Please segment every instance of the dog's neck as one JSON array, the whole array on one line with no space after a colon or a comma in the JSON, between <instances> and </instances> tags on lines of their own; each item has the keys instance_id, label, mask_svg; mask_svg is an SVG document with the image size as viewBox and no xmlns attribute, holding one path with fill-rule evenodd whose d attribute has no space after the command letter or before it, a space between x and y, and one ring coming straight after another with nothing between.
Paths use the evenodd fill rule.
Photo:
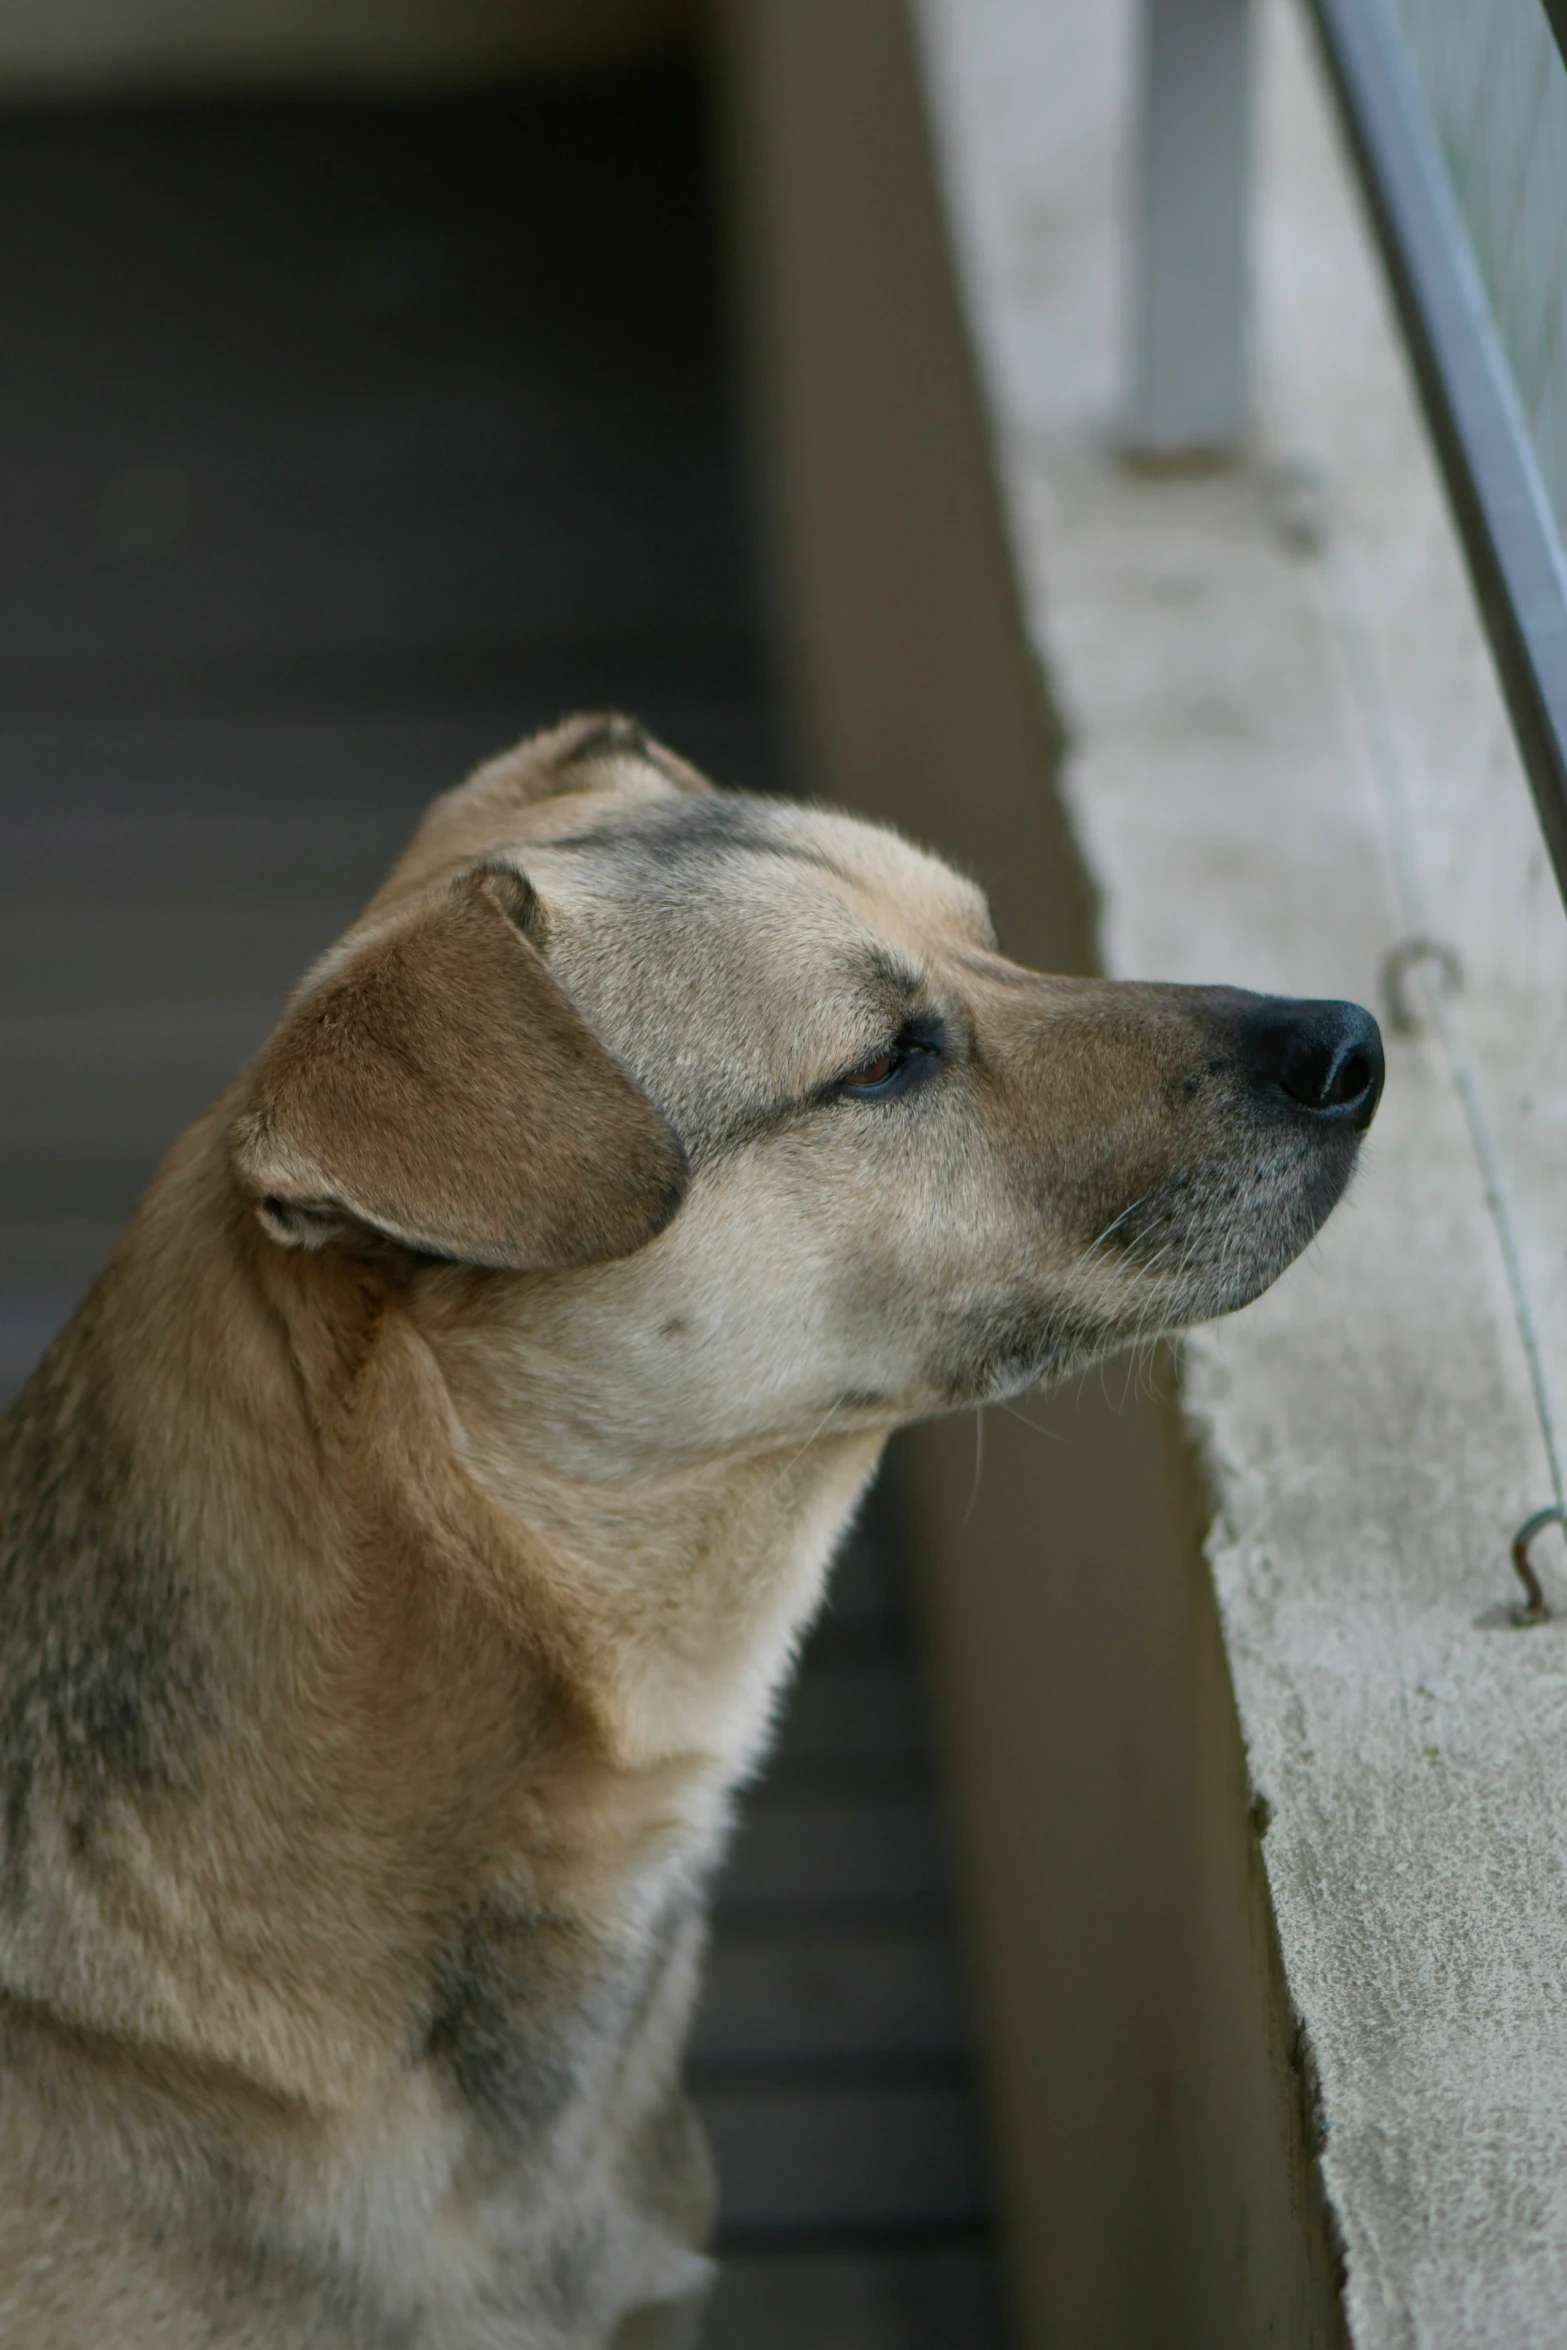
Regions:
<instances>
[{"instance_id":1,"label":"dog's neck","mask_svg":"<svg viewBox=\"0 0 1567 2350\"><path fill-rule=\"evenodd\" d=\"M539 2276L611 2325L622 2303L685 2294L705 2271L706 2167L679 2100L682 2047L699 1979L703 1899L728 1826L730 1788L759 1752L782 1675L880 1441L874 1434L787 1445L631 1482L567 1476L451 1368L395 1267L278 1251L221 1180L221 1108L174 1155L103 1278L0 1436L0 1566L11 1642L0 1677L0 2176L42 2163L43 2193L96 2194L103 2148L133 2147L137 2243L162 2230L199 2262L214 2231L201 2180L244 2178L252 2257L364 2300L389 2336L413 2308L446 2310L432 2340L478 2339L477 2309L507 2306L531 2340ZM125 2178L111 2163L102 2187L125 2217ZM296 2339L322 2339L310 2288Z\"/></svg>"},{"instance_id":2,"label":"dog's neck","mask_svg":"<svg viewBox=\"0 0 1567 2350\"><path fill-rule=\"evenodd\" d=\"M803 1629L820 1600L833 1552L880 1455L883 1433L789 1432L735 1454L667 1470L597 1478L552 1463L544 1410L529 1414L527 1374L511 1360L504 1383L475 1376L471 1354L458 1366L445 1361L439 1340L411 1330L398 1337L408 1352L405 1379L428 1378L450 1419L452 1456L473 1498L474 1523L495 1527L502 1549L495 1568L486 1570L484 1541L472 1544L473 1569L504 1613L514 1608L523 1588L535 1617L549 1616L570 1644L579 1686L619 1767L633 1772L700 1762L729 1782L750 1768L767 1733L776 1695ZM507 1589L507 1552L514 1561L548 1559L547 1590L529 1572Z\"/></svg>"},{"instance_id":3,"label":"dog's neck","mask_svg":"<svg viewBox=\"0 0 1567 2350\"><path fill-rule=\"evenodd\" d=\"M33 1778L32 1854L10 1857L18 1900L0 1944L0 1982L90 2028L124 2032L93 1870L128 1872L164 1979L170 2043L309 2103L350 2101L405 2048L441 1949L497 1901L630 1934L672 1897L695 1897L721 1848L730 1787L763 1745L777 1689L881 1440L864 1434L778 1448L628 1485L561 1476L447 1374L399 1282L380 1268L300 1259L274 1249L217 1181L198 1128L151 1197L106 1278L113 1315L140 1324L136 1388L110 1388L95 1445L122 1481L108 1503L121 1525L143 1518L141 1553L111 1595L137 1652L165 1643L116 1704L139 1715L138 1752L79 1797L65 1786L51 1815L47 1768ZM80 1396L96 1375L90 1305L62 1378ZM144 1557L160 1577L145 1631L133 1623ZM186 1882L180 1851L199 1851L210 1885ZM71 1728L46 1762L69 1780ZM214 1971L225 1987L219 2007L200 1988Z\"/></svg>"}]
</instances>

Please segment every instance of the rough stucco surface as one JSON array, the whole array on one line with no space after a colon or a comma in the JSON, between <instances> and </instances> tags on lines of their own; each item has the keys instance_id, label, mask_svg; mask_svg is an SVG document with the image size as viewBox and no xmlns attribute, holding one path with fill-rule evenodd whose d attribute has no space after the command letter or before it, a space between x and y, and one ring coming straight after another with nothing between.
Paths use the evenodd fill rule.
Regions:
<instances>
[{"instance_id":1,"label":"rough stucco surface","mask_svg":"<svg viewBox=\"0 0 1567 2350\"><path fill-rule=\"evenodd\" d=\"M933 113L1032 630L1075 736L1067 788L1080 842L1102 894L1105 960L1117 972L1379 999L1381 963L1411 925L1399 861L1466 969L1457 1013L1494 1131L1554 1393L1567 1398L1567 934L1312 54L1285 0L1260 7L1255 451L1231 474L1154 481L1115 463L1132 14L1127 0L918 0ZM1434 1034L1389 1038L1389 1090L1357 1188L1308 1257L1259 1305L1188 1344L1185 1391L1217 1496L1211 1554L1289 1983L1320 2084L1323 2172L1346 2252L1349 2325L1357 2347L1557 2344L1567 2338L1567 1616L1527 1632L1511 1622L1510 1535L1552 1492L1496 1235L1449 1061ZM1325 537L1302 545L1278 469L1307 460L1327 487ZM1564 1609L1567 1577L1554 1535L1538 1555Z\"/></svg>"}]
</instances>

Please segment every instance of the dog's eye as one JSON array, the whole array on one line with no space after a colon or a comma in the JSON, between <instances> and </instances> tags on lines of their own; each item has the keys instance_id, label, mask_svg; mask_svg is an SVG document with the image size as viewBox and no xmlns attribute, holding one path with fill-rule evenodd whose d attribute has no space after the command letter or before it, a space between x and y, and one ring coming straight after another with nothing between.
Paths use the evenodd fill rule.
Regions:
<instances>
[{"instance_id":1,"label":"dog's eye","mask_svg":"<svg viewBox=\"0 0 1567 2350\"><path fill-rule=\"evenodd\" d=\"M859 1069L843 1080L844 1090L858 1092L875 1092L881 1090L903 1067L907 1057L900 1048L893 1047Z\"/></svg>"},{"instance_id":2,"label":"dog's eye","mask_svg":"<svg viewBox=\"0 0 1567 2350\"><path fill-rule=\"evenodd\" d=\"M879 1099L898 1094L933 1068L941 1050L941 1031L935 1023L924 1023L906 1030L890 1045L840 1080L835 1090L841 1096L860 1099Z\"/></svg>"}]
</instances>

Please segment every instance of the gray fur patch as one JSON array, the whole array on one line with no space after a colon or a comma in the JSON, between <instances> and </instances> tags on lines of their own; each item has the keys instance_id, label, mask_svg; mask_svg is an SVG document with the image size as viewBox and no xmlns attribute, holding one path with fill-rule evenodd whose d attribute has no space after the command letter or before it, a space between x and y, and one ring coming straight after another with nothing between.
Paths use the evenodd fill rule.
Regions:
<instances>
[{"instance_id":1,"label":"gray fur patch","mask_svg":"<svg viewBox=\"0 0 1567 2350\"><path fill-rule=\"evenodd\" d=\"M98 1396L75 1369L77 1325L57 1344L0 1427L0 1900L14 1911L27 1899L29 1856L38 1804L53 1806L74 1849L86 1858L108 1805L118 1794L187 1791L196 1785L198 1735L216 1722L216 1703L191 1626L192 1592L160 1527L130 1520L130 1464Z\"/></svg>"},{"instance_id":2,"label":"gray fur patch","mask_svg":"<svg viewBox=\"0 0 1567 2350\"><path fill-rule=\"evenodd\" d=\"M697 1914L695 1902L685 1895L670 1904L652 1935L630 1948L615 1952L573 1919L489 1902L479 1908L442 1956L435 1972L422 2053L446 2073L457 2095L492 2139L515 2152L549 2126L573 2098L591 2092L591 2083L612 2077L642 2026Z\"/></svg>"},{"instance_id":3,"label":"gray fur patch","mask_svg":"<svg viewBox=\"0 0 1567 2350\"><path fill-rule=\"evenodd\" d=\"M567 1920L525 1916L491 1903L478 1911L437 1965L423 2051L449 2078L459 2098L492 2136L511 2141L547 2127L572 2096L581 2041L594 2003L588 1995L595 1979L594 1954L582 1930Z\"/></svg>"},{"instance_id":4,"label":"gray fur patch","mask_svg":"<svg viewBox=\"0 0 1567 2350\"><path fill-rule=\"evenodd\" d=\"M846 880L854 878L821 850L787 838L779 828L775 810L753 796L716 790L712 793L616 817L590 831L551 840L550 849L628 851L652 867L665 867L726 854L766 855L833 873Z\"/></svg>"}]
</instances>

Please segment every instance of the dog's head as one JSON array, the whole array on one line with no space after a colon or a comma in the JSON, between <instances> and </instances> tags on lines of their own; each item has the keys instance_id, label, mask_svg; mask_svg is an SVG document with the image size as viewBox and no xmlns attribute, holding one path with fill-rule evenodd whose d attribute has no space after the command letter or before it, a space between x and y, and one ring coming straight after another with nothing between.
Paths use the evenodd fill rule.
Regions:
<instances>
[{"instance_id":1,"label":"dog's head","mask_svg":"<svg viewBox=\"0 0 1567 2350\"><path fill-rule=\"evenodd\" d=\"M1046 1381L1130 1339L1225 1313L1259 1294L1309 1241L1342 1192L1379 1096L1383 1063L1375 1021L1351 1005L1034 975L1000 956L977 888L887 830L816 808L716 790L625 721L579 721L523 747L436 804L369 914L306 980L250 1074L233 1132L233 1166L275 1241L292 1246L406 1250L431 1321L546 1374L587 1450L614 1461L717 1454L834 1424L878 1426Z\"/></svg>"}]
</instances>

